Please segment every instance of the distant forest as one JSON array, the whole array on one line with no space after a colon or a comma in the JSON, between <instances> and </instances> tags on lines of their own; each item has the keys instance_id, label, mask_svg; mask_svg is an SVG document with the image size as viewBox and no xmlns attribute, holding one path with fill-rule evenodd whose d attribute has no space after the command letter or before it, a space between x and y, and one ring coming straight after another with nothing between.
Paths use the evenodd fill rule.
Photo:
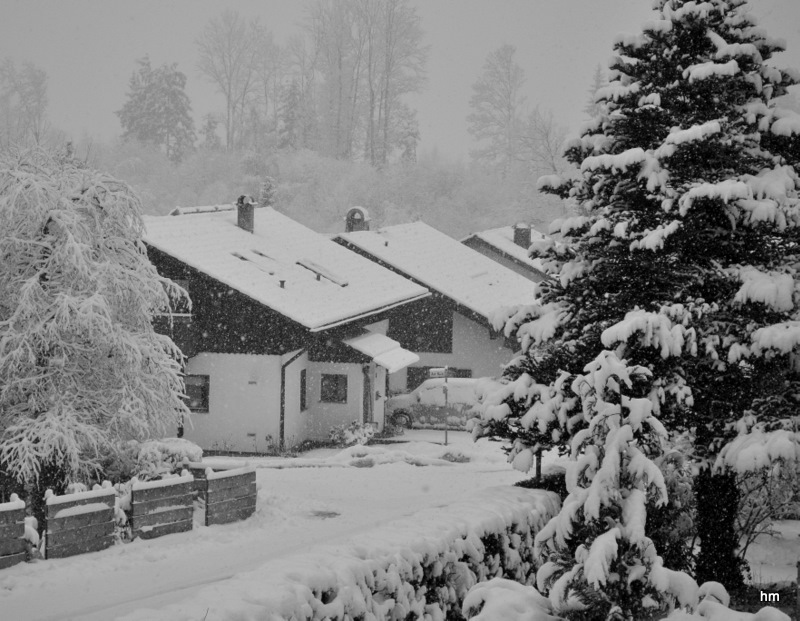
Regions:
<instances>
[{"instance_id":1,"label":"distant forest","mask_svg":"<svg viewBox=\"0 0 800 621\"><path fill-rule=\"evenodd\" d=\"M514 46L504 45L487 56L484 66L474 68L476 79L465 123L477 146L467 161L455 161L434 153L416 154L421 132L409 97L424 90L429 49L423 44L424 24L409 0L308 0L303 26L281 46L261 20L227 10L210 20L196 38L196 66L181 69L176 63L153 66L148 57L133 59L124 105L115 112L120 121L120 136L107 144L88 137L72 141L47 121L47 71L28 62L5 59L0 66L0 149L31 142L70 149L77 157L130 183L141 194L147 213L165 214L175 207L228 203L241 194L256 194L268 177L275 189L274 207L323 233L341 230L343 213L354 204L367 208L376 227L420 218L454 236L524 220L543 230L570 209L559 199L536 192L536 181L540 175L564 172L568 165L561 155L566 132L550 114L523 97L524 73L515 60ZM196 120L186 91L187 75L214 84L219 98L219 111ZM601 86L605 75L598 69L594 85L587 85L587 117L591 112L591 93Z\"/></svg>"}]
</instances>

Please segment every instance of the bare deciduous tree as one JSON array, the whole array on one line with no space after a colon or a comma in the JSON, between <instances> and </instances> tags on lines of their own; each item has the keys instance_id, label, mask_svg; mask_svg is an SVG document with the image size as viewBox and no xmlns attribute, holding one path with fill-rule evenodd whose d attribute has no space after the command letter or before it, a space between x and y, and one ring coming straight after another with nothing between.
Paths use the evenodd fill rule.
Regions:
<instances>
[{"instance_id":1,"label":"bare deciduous tree","mask_svg":"<svg viewBox=\"0 0 800 621\"><path fill-rule=\"evenodd\" d=\"M26 143L41 144L49 128L46 113L48 100L47 95L47 83L48 77L45 71L28 61L23 62L20 69L11 58L5 58L0 66L0 113L2 117L0 129L0 143L4 148L14 143Z\"/></svg>"},{"instance_id":2,"label":"bare deciduous tree","mask_svg":"<svg viewBox=\"0 0 800 621\"><path fill-rule=\"evenodd\" d=\"M255 94L257 86L257 61L266 33L256 18L248 23L236 11L226 10L219 17L212 19L196 42L200 56L198 63L198 69L208 80L214 84L226 100L225 128L226 138L226 148L230 150L237 147L237 133L241 130L244 114L250 100Z\"/></svg>"},{"instance_id":3,"label":"bare deciduous tree","mask_svg":"<svg viewBox=\"0 0 800 621\"><path fill-rule=\"evenodd\" d=\"M519 158L519 137L522 124L522 116L526 98L522 91L525 79L523 70L514 59L516 49L513 45L505 44L487 56L481 75L474 84L470 105L473 111L467 118L469 132L482 145L473 152L473 157L480 162L499 166L502 171L507 173L512 163Z\"/></svg>"},{"instance_id":4,"label":"bare deciduous tree","mask_svg":"<svg viewBox=\"0 0 800 621\"><path fill-rule=\"evenodd\" d=\"M537 106L528 116L521 128L518 138L517 157L528 165L530 172L537 176L545 174L563 174L570 166L563 156L564 145L567 133L566 129L555 121L552 111L543 111Z\"/></svg>"},{"instance_id":5,"label":"bare deciduous tree","mask_svg":"<svg viewBox=\"0 0 800 621\"><path fill-rule=\"evenodd\" d=\"M409 108L403 97L422 88L425 80L425 67L428 49L422 43L421 21L414 8L405 0L318 0L310 8L306 29L312 44L315 69L320 76L321 96L320 105L324 153L349 159L356 155L356 144L363 140L365 159L374 165L384 165L397 147L408 153L408 143L419 131L409 131Z\"/></svg>"}]
</instances>

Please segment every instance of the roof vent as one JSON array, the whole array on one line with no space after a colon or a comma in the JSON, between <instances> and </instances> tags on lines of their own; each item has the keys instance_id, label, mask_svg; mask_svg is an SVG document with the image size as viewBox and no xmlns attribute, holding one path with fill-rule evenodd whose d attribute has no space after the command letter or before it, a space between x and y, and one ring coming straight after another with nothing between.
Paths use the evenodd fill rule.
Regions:
<instances>
[{"instance_id":1,"label":"roof vent","mask_svg":"<svg viewBox=\"0 0 800 621\"><path fill-rule=\"evenodd\" d=\"M254 233L254 211L255 203L251 197L247 195L241 195L237 201L237 223L239 227L251 233Z\"/></svg>"},{"instance_id":2,"label":"roof vent","mask_svg":"<svg viewBox=\"0 0 800 621\"><path fill-rule=\"evenodd\" d=\"M356 206L350 209L345 216L345 232L349 232L369 230L369 224L370 220L368 212L365 208Z\"/></svg>"},{"instance_id":3,"label":"roof vent","mask_svg":"<svg viewBox=\"0 0 800 621\"><path fill-rule=\"evenodd\" d=\"M515 244L526 249L527 250L531 244L531 226L526 223L518 223L513 226L513 240Z\"/></svg>"}]
</instances>

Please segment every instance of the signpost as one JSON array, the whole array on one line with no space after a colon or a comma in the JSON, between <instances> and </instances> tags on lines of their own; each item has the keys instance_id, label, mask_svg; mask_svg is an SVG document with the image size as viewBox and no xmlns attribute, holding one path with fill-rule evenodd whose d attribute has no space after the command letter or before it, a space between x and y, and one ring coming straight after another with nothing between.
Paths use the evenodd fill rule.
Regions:
<instances>
[{"instance_id":1,"label":"signpost","mask_svg":"<svg viewBox=\"0 0 800 621\"><path fill-rule=\"evenodd\" d=\"M445 409L445 434L444 445L448 446L448 430L449 426L448 407L448 390L447 379L449 376L449 366L434 368L429 368L429 378L444 378L443 392L445 401L444 405Z\"/></svg>"}]
</instances>

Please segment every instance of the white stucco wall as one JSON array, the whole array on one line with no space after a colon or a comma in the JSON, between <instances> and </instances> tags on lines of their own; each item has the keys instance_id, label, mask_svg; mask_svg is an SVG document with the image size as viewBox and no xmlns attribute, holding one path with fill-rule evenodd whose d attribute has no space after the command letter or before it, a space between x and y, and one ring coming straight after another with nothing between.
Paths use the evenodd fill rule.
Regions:
<instances>
[{"instance_id":1,"label":"white stucco wall","mask_svg":"<svg viewBox=\"0 0 800 621\"><path fill-rule=\"evenodd\" d=\"M305 419L305 425L301 432L304 438L323 440L328 438L329 430L336 425L348 424L354 420L362 421L363 412L363 377L361 364L313 362L309 364L308 381L309 414ZM346 374L348 378L347 383L347 402L342 404L323 402L320 399L321 374Z\"/></svg>"},{"instance_id":2,"label":"white stucco wall","mask_svg":"<svg viewBox=\"0 0 800 621\"><path fill-rule=\"evenodd\" d=\"M279 432L280 384L280 356L201 353L187 361L186 374L209 375L209 413L193 413L190 424L185 425L184 436L206 449L252 452L266 452L270 443L278 441Z\"/></svg>"},{"instance_id":3,"label":"white stucco wall","mask_svg":"<svg viewBox=\"0 0 800 621\"><path fill-rule=\"evenodd\" d=\"M291 360L299 351L281 356L265 356L201 353L187 362L186 374L209 375L209 413L194 412L184 431L184 436L207 450L250 452L269 452L278 446L280 438L280 367ZM326 440L332 426L363 420L363 373L361 364L309 362L307 353L303 353L285 367L285 407L284 434L285 446L289 448L307 439ZM320 402L320 383L322 373L346 374L348 378L348 401L343 404ZM374 364L369 365L372 379L373 419L383 430L386 370ZM305 368L307 376L306 411L300 411L300 374Z\"/></svg>"},{"instance_id":4,"label":"white stucco wall","mask_svg":"<svg viewBox=\"0 0 800 621\"><path fill-rule=\"evenodd\" d=\"M423 352L414 352L419 355L420 361L411 366L447 366L472 370L472 377L492 377L500 375L503 366L511 360L513 353L505 347L503 338L492 339L487 328L454 311L453 326L453 352L448 354ZM405 391L407 383L407 371L404 369L390 375L390 389L394 392Z\"/></svg>"}]
</instances>

